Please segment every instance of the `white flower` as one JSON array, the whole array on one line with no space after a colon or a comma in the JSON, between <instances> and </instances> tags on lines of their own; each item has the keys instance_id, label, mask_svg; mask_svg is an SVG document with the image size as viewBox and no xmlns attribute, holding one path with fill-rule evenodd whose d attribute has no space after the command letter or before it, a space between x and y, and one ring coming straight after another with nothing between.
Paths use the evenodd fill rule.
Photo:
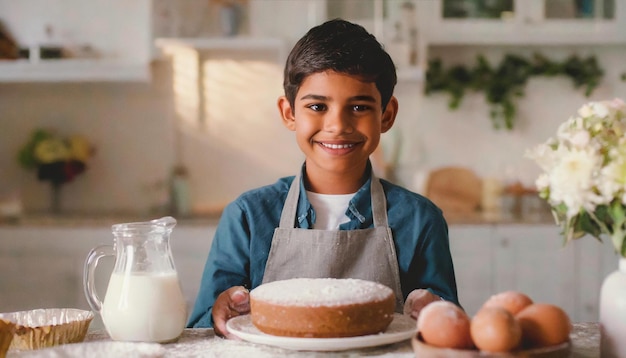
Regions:
<instances>
[{"instance_id":1,"label":"white flower","mask_svg":"<svg viewBox=\"0 0 626 358\"><path fill-rule=\"evenodd\" d=\"M593 110L589 104L584 104L578 111L578 115L583 118L592 116L593 114Z\"/></svg>"},{"instance_id":2,"label":"white flower","mask_svg":"<svg viewBox=\"0 0 626 358\"><path fill-rule=\"evenodd\" d=\"M626 174L624 171L626 168L623 163L612 162L614 163L609 163L606 167L602 168L601 173L603 179L598 185L598 189L600 193L603 197L605 202L610 202L611 200L619 195L619 190L624 191L623 175Z\"/></svg>"},{"instance_id":3,"label":"white flower","mask_svg":"<svg viewBox=\"0 0 626 358\"><path fill-rule=\"evenodd\" d=\"M601 102L592 102L591 105L594 115L600 118L604 118L608 116L609 114L609 110L605 103Z\"/></svg>"},{"instance_id":4,"label":"white flower","mask_svg":"<svg viewBox=\"0 0 626 358\"><path fill-rule=\"evenodd\" d=\"M550 177L545 173L541 173L543 174L540 174L535 183L537 188L539 192L543 192L544 191L550 187Z\"/></svg>"},{"instance_id":5,"label":"white flower","mask_svg":"<svg viewBox=\"0 0 626 358\"><path fill-rule=\"evenodd\" d=\"M557 142L561 141L566 140L570 137L570 132L573 128L577 127L582 128L582 121L581 117L571 117L566 121L564 122L558 127L557 132L556 140Z\"/></svg>"},{"instance_id":6,"label":"white flower","mask_svg":"<svg viewBox=\"0 0 626 358\"><path fill-rule=\"evenodd\" d=\"M560 152L560 159L558 163L552 170L549 176L549 186L551 190L551 202L556 203L564 203L567 207L567 217L570 218L578 214L581 209L594 210L600 198L593 192L593 175L600 167L601 159L594 151L586 149L578 150L580 149L568 150L561 146L558 151Z\"/></svg>"},{"instance_id":7,"label":"white flower","mask_svg":"<svg viewBox=\"0 0 626 358\"><path fill-rule=\"evenodd\" d=\"M542 198L546 199L551 206L559 223L563 226L563 231L567 240L590 234L598 238L602 235L610 236L617 252L626 258L626 103L619 98L608 101L590 102L580 107L577 112L578 116L570 117L559 126L554 137L526 152L526 156L536 162L543 171L536 180L536 186Z\"/></svg>"},{"instance_id":8,"label":"white flower","mask_svg":"<svg viewBox=\"0 0 626 358\"><path fill-rule=\"evenodd\" d=\"M551 147L547 144L540 144L529 150L527 150L525 155L527 158L535 160L542 170L546 171L550 171L555 165L557 159Z\"/></svg>"},{"instance_id":9,"label":"white flower","mask_svg":"<svg viewBox=\"0 0 626 358\"><path fill-rule=\"evenodd\" d=\"M585 130L578 130L571 135L570 141L573 146L577 148L584 148L589 144L591 137L589 132Z\"/></svg>"},{"instance_id":10,"label":"white flower","mask_svg":"<svg viewBox=\"0 0 626 358\"><path fill-rule=\"evenodd\" d=\"M612 109L617 111L626 112L626 102L619 98L616 98L610 101L607 101L607 106Z\"/></svg>"}]
</instances>

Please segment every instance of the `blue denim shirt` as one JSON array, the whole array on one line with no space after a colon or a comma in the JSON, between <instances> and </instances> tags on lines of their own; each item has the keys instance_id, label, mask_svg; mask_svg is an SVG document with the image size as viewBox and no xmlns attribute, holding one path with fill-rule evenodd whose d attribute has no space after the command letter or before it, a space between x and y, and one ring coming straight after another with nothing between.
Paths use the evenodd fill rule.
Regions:
<instances>
[{"instance_id":1,"label":"blue denim shirt","mask_svg":"<svg viewBox=\"0 0 626 358\"><path fill-rule=\"evenodd\" d=\"M275 184L245 192L225 208L218 225L205 267L198 295L187 327L212 327L212 307L219 294L232 286L240 285L252 289L261 285L275 227L279 225L281 212L294 176L279 179ZM381 179L387 201L388 221L393 236L398 262L401 285L404 298L414 289L425 288L446 300L459 304L453 265L449 247L448 227L440 209L427 198ZM370 188L371 177L358 191L350 202L346 215L352 220L341 225L340 230L364 229L373 227ZM306 195L304 185L301 179L300 194L295 223L299 228L312 228L315 221L315 213Z\"/></svg>"}]
</instances>

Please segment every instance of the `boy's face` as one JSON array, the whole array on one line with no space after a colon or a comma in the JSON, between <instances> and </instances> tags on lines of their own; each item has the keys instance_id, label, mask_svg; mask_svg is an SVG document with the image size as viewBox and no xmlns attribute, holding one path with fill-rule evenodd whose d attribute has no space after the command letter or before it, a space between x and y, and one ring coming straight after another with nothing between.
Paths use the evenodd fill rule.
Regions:
<instances>
[{"instance_id":1,"label":"boy's face","mask_svg":"<svg viewBox=\"0 0 626 358\"><path fill-rule=\"evenodd\" d=\"M278 103L285 126L296 133L296 141L306 157L307 174L314 170L319 174L362 175L369 157L379 144L380 135L390 129L393 124L397 110L397 100L393 97L383 114L380 94L373 82L364 82L351 75L329 71L309 75L302 83L296 95L293 109L285 97L281 97Z\"/></svg>"}]
</instances>

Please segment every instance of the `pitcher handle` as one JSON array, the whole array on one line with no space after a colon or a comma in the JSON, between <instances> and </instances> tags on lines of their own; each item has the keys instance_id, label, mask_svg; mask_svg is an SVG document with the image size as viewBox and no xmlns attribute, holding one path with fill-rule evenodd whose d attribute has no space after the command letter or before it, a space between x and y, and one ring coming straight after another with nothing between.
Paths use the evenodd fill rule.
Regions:
<instances>
[{"instance_id":1,"label":"pitcher handle","mask_svg":"<svg viewBox=\"0 0 626 358\"><path fill-rule=\"evenodd\" d=\"M95 289L95 280L94 278L95 270L99 260L103 257L108 256L114 256L115 252L113 246L109 245L102 245L94 248L89 252L84 265L83 282L84 293L90 306L95 312L100 313L102 307L102 303Z\"/></svg>"}]
</instances>

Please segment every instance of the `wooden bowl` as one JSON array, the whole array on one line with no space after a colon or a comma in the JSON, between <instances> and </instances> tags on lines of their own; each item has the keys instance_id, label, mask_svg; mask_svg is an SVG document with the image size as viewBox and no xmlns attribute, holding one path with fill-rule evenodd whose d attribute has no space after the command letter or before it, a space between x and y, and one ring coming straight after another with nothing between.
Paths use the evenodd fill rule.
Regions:
<instances>
[{"instance_id":1,"label":"wooden bowl","mask_svg":"<svg viewBox=\"0 0 626 358\"><path fill-rule=\"evenodd\" d=\"M447 348L441 348L426 344L417 333L412 338L412 346L415 353L416 357L451 358L482 358L486 357L509 358L517 358L521 357L528 358L552 358L569 357L571 346L569 341L558 345L547 347L533 349L521 350L503 353L495 353L476 350L463 350Z\"/></svg>"}]
</instances>

